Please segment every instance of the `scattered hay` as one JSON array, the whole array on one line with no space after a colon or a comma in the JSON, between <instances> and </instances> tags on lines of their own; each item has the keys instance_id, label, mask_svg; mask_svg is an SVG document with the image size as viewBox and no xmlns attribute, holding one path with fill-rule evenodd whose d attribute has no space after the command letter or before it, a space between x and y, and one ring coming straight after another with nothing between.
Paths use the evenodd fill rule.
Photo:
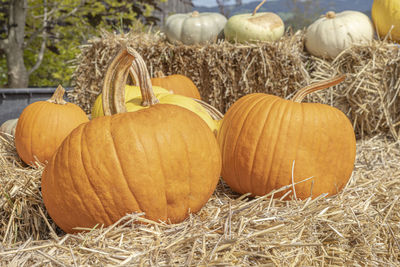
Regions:
<instances>
[{"instance_id":1,"label":"scattered hay","mask_svg":"<svg viewBox=\"0 0 400 267\"><path fill-rule=\"evenodd\" d=\"M132 223L136 221L147 221L138 214L128 215L112 226L74 235L66 234L57 229L45 213L40 193L40 179L42 168L32 169L22 164L17 155L11 138L1 138L0 143L0 266L82 265L89 266L122 265L183 265L187 266L212 265L258 265L265 264L283 266L355 265L400 266L400 146L400 142L395 143L379 137L357 142L357 158L353 176L343 191L336 196L327 198L323 196L314 199L283 201L266 196L259 198L249 198L235 194L222 182L204 208L180 224L172 225L151 222L147 225Z\"/></svg>"},{"instance_id":2,"label":"scattered hay","mask_svg":"<svg viewBox=\"0 0 400 267\"><path fill-rule=\"evenodd\" d=\"M104 76L109 63L122 45L133 47L141 54L147 63L151 75L160 69L166 74L180 73L190 77L198 87L203 99L224 113L234 101L243 95L255 92L263 92L277 95L288 99L300 88L311 83L332 77L339 73L347 73L348 77L345 83L308 97L307 101L318 102L332 105L342 110L352 121L358 138L383 133L391 135L397 141L400 137L400 46L384 41L373 41L369 46L356 46L345 51L332 62L313 57L304 51L304 32L299 31L293 34L289 32L278 42L242 45L223 42L201 46L172 45L165 41L161 34L142 34L132 33L125 35L116 35L104 32L101 38L95 38L82 47L82 52L77 61L79 63L74 74L75 87L69 94L70 99L82 107L89 113L94 100L101 90Z\"/></svg>"}]
</instances>

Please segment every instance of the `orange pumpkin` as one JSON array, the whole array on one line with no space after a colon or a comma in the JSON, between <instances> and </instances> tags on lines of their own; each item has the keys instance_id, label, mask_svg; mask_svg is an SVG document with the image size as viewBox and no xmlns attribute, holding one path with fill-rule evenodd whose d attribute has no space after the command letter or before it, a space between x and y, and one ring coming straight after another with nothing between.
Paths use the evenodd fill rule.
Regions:
<instances>
[{"instance_id":1,"label":"orange pumpkin","mask_svg":"<svg viewBox=\"0 0 400 267\"><path fill-rule=\"evenodd\" d=\"M154 86L158 86L168 90L175 94L178 94L197 99L201 99L201 97L198 89L191 79L183 75L177 74L166 76L160 71L156 73L157 77L151 78L151 81Z\"/></svg>"},{"instance_id":2,"label":"orange pumpkin","mask_svg":"<svg viewBox=\"0 0 400 267\"><path fill-rule=\"evenodd\" d=\"M106 116L96 118L74 130L65 140L45 168L42 178L42 192L44 203L50 215L58 226L68 233L73 232L75 227L86 227L91 228L98 224L110 225L128 213L143 211L148 219L176 223L183 221L190 212L195 213L206 203L216 187L221 169L221 157L217 141L207 124L193 112L176 105L166 104L159 104L151 88L150 79L143 60L135 50L129 48L120 53L109 66L103 88L103 108ZM137 69L143 102L147 108L132 112L126 112L124 93L124 86L132 63Z\"/></svg>"},{"instance_id":3,"label":"orange pumpkin","mask_svg":"<svg viewBox=\"0 0 400 267\"><path fill-rule=\"evenodd\" d=\"M65 91L60 84L50 99L46 101L37 101L27 106L20 115L15 131L15 142L17 153L24 162L32 166L36 165L36 161L43 163L49 160L58 147L67 135L75 128L79 125L88 121L86 114L80 107L72 103L66 102L63 98Z\"/></svg>"},{"instance_id":4,"label":"orange pumpkin","mask_svg":"<svg viewBox=\"0 0 400 267\"><path fill-rule=\"evenodd\" d=\"M307 87L299 91L292 100L285 100L276 96L259 93L246 95L234 103L225 114L221 127L218 133L218 138L223 160L222 177L233 190L240 193L250 193L254 196L262 196L286 186L293 184L296 197L303 199L310 196L315 197L323 193L334 194L343 188L351 176L354 164L356 151L356 143L354 131L348 118L339 110L333 107L317 103L301 103L302 99L309 93L334 85L345 79L343 76L338 78ZM277 197L287 193L287 190L274 195Z\"/></svg>"}]
</instances>

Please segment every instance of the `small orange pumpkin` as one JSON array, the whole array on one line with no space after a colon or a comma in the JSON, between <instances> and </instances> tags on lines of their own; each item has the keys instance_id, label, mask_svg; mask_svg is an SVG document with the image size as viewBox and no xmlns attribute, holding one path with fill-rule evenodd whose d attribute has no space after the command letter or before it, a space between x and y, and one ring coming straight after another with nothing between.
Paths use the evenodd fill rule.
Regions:
<instances>
[{"instance_id":1,"label":"small orange pumpkin","mask_svg":"<svg viewBox=\"0 0 400 267\"><path fill-rule=\"evenodd\" d=\"M88 117L80 107L72 103L66 102L63 98L65 91L60 84L50 99L46 101L37 101L27 106L20 115L15 131L15 142L17 153L24 162L34 167L36 161L43 163L50 159L53 154L64 139L72 130L81 124L88 121Z\"/></svg>"},{"instance_id":2,"label":"small orange pumpkin","mask_svg":"<svg viewBox=\"0 0 400 267\"><path fill-rule=\"evenodd\" d=\"M110 225L128 213L143 211L148 219L177 223L182 221L191 213L197 212L208 200L217 185L221 168L221 157L217 141L207 124L195 113L179 106L168 104L159 104L151 88L150 78L143 60L135 50L128 48L120 53L109 66L103 86L103 109L106 116L98 117L78 127L66 138L46 167L42 176L42 194L45 206L56 224L68 233L76 231L75 227L91 228L98 224ZM134 112L126 112L124 89L131 64L137 69L142 97L142 105L148 107Z\"/></svg>"},{"instance_id":3,"label":"small orange pumpkin","mask_svg":"<svg viewBox=\"0 0 400 267\"><path fill-rule=\"evenodd\" d=\"M201 97L198 89L191 79L186 76L178 74L174 74L166 76L160 71L156 73L155 77L151 78L151 81L154 86L158 86L170 91L175 94L178 94L197 99L201 99Z\"/></svg>"},{"instance_id":4,"label":"small orange pumpkin","mask_svg":"<svg viewBox=\"0 0 400 267\"><path fill-rule=\"evenodd\" d=\"M356 150L356 142L353 127L346 115L334 107L317 103L301 103L302 99L309 93L334 85L344 80L344 75L335 79L309 86L299 91L292 100L285 100L276 96L259 93L246 95L234 103L225 114L218 136L223 161L222 170L222 177L233 190L240 193L250 193L254 196L261 196L273 191L292 184L299 183L294 186L296 197L303 199L311 196L315 197L323 193L335 194L344 187L351 175L354 165ZM286 192L280 192L274 196L281 196Z\"/></svg>"}]
</instances>

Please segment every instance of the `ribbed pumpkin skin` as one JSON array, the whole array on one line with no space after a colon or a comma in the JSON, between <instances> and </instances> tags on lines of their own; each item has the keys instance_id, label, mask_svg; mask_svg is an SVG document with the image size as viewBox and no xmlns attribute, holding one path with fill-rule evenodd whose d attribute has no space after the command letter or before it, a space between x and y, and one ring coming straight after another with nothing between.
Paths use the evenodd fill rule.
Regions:
<instances>
[{"instance_id":1,"label":"ribbed pumpkin skin","mask_svg":"<svg viewBox=\"0 0 400 267\"><path fill-rule=\"evenodd\" d=\"M58 147L69 133L75 128L81 124L88 121L86 114L80 107L72 103L60 104L52 103L45 101L37 101L27 106L20 115L15 132L15 143L18 154L25 163L32 165L36 161L35 156L39 162L44 163L49 160Z\"/></svg>"},{"instance_id":2,"label":"ribbed pumpkin skin","mask_svg":"<svg viewBox=\"0 0 400 267\"><path fill-rule=\"evenodd\" d=\"M153 85L154 86L158 86L168 90L175 94L177 94L193 98L200 99L201 99L200 93L199 93L198 89L191 79L183 75L178 74L174 74L168 76L156 78L152 78L151 81Z\"/></svg>"},{"instance_id":3,"label":"ribbed pumpkin skin","mask_svg":"<svg viewBox=\"0 0 400 267\"><path fill-rule=\"evenodd\" d=\"M351 175L354 164L356 149L355 135L351 123L345 115L337 109L326 105L311 103L297 103L274 96L265 94L251 94L241 98L231 106L225 115L218 136L223 161L222 172L222 177L234 191L244 194L249 192L254 196L261 196L281 187L292 184L292 168L294 160L294 182L301 181L313 176L314 178L295 186L296 196L302 199L309 197L312 189L312 196L315 197L323 193L335 194L344 187ZM282 192L275 195L281 196L286 192Z\"/></svg>"},{"instance_id":4,"label":"ribbed pumpkin skin","mask_svg":"<svg viewBox=\"0 0 400 267\"><path fill-rule=\"evenodd\" d=\"M391 36L393 40L400 42L400 0L374 0L371 11L372 18L379 34L381 38L384 38L389 32L393 24L395 26L391 32Z\"/></svg>"},{"instance_id":5,"label":"ribbed pumpkin skin","mask_svg":"<svg viewBox=\"0 0 400 267\"><path fill-rule=\"evenodd\" d=\"M110 225L128 213L145 211L147 218L154 220L170 220L173 224L182 221L191 213L197 212L208 200L216 186L221 171L221 155L215 138L206 124L195 114L179 106L164 104L159 104L139 111L100 117L78 127L67 137L44 170L42 178L42 194L45 205L50 215L59 227L69 233L74 232L73 227L93 227L97 224Z\"/></svg>"}]
</instances>

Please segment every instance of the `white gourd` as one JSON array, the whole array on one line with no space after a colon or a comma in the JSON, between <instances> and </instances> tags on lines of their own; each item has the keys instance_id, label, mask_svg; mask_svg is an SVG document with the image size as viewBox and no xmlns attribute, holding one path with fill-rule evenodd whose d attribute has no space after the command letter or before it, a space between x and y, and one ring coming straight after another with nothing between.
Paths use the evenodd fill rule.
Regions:
<instances>
[{"instance_id":1,"label":"white gourd","mask_svg":"<svg viewBox=\"0 0 400 267\"><path fill-rule=\"evenodd\" d=\"M10 135L15 136L15 130L18 120L19 119L12 119L5 121L0 127L0 133L5 133Z\"/></svg>"},{"instance_id":2,"label":"white gourd","mask_svg":"<svg viewBox=\"0 0 400 267\"><path fill-rule=\"evenodd\" d=\"M325 15L314 22L307 28L305 38L305 46L308 52L314 56L326 58L336 58L341 52L355 44L368 44L373 40L374 32L374 27L370 19L363 13L356 11L345 11L336 14L335 12L330 11Z\"/></svg>"},{"instance_id":3,"label":"white gourd","mask_svg":"<svg viewBox=\"0 0 400 267\"><path fill-rule=\"evenodd\" d=\"M229 18L225 26L224 30L225 38L230 41L233 41L241 43L246 42L269 41L275 41L282 37L284 33L285 27L284 23L280 17L276 14L271 12L264 12L256 13L260 8L267 0L263 0L254 10L252 13L248 13L235 15Z\"/></svg>"},{"instance_id":4,"label":"white gourd","mask_svg":"<svg viewBox=\"0 0 400 267\"><path fill-rule=\"evenodd\" d=\"M176 14L172 15L167 18L164 30L167 38L172 43L177 43L181 42L187 45L211 43L216 41L219 35L223 29L227 21L226 17L218 13L211 13L206 12L202 13L195 11L194 12L183 14Z\"/></svg>"}]
</instances>

